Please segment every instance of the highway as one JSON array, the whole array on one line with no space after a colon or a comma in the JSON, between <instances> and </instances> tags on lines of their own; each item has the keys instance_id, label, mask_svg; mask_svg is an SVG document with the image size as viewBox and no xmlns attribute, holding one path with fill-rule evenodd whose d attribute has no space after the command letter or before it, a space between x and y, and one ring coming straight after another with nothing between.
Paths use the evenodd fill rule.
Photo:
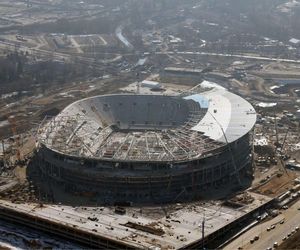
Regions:
<instances>
[{"instance_id":1,"label":"highway","mask_svg":"<svg viewBox=\"0 0 300 250\"><path fill-rule=\"evenodd\" d=\"M117 28L115 32L116 35L121 42L127 47L131 49L135 48L133 46L128 40L122 33L123 26L122 25L118 27Z\"/></svg>"},{"instance_id":2,"label":"highway","mask_svg":"<svg viewBox=\"0 0 300 250\"><path fill-rule=\"evenodd\" d=\"M294 230L298 225L300 228L300 211L297 209L300 205L300 201L298 201L292 206L286 210L281 210L282 214L279 215L271 220L265 222L257 225L227 245L222 249L226 250L230 250L237 249L240 247L243 249L247 249L264 250L270 247L274 248L273 246L274 242L278 242L280 245L283 241L282 239L287 236L287 234ZM250 242L255 236L259 236L259 239L252 244ZM267 232L267 228L273 226L271 225L275 225L275 228ZM285 220L283 224L279 224L281 220Z\"/></svg>"},{"instance_id":3,"label":"highway","mask_svg":"<svg viewBox=\"0 0 300 250\"><path fill-rule=\"evenodd\" d=\"M172 52L174 51L170 51L166 52L156 52L156 54L169 54L188 55L195 55L214 56L225 57L243 59L249 59L265 61L279 62L294 63L300 64L300 60L289 59L283 58L278 58L270 57L258 56L242 54L230 54L222 53L204 52L200 52L184 51Z\"/></svg>"}]
</instances>

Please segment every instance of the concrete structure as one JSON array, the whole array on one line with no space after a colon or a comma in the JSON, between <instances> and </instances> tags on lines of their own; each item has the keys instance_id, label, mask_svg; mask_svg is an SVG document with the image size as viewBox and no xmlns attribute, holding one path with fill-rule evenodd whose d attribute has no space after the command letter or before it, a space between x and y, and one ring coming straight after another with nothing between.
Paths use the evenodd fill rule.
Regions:
<instances>
[{"instance_id":1,"label":"concrete structure","mask_svg":"<svg viewBox=\"0 0 300 250\"><path fill-rule=\"evenodd\" d=\"M168 67L164 69L164 73L169 75L179 77L177 76L182 76L184 77L189 76L200 77L203 71L203 69L189 68L184 68L172 67Z\"/></svg>"},{"instance_id":2,"label":"concrete structure","mask_svg":"<svg viewBox=\"0 0 300 250\"><path fill-rule=\"evenodd\" d=\"M182 96L146 95L131 95L127 94L98 96L77 101L66 108L56 117L42 124L39 130L39 139L40 145L38 155L40 160L39 165L43 173L62 185L68 186L71 190L93 192L105 202L141 202L150 203L173 202L198 198L203 191L226 182L239 181L239 176L245 174L252 167L251 147L249 140L249 133L256 122L256 114L253 108L247 101L219 86L205 82L206 90L199 86Z\"/></svg>"},{"instance_id":3,"label":"concrete structure","mask_svg":"<svg viewBox=\"0 0 300 250\"><path fill-rule=\"evenodd\" d=\"M248 225L255 221L257 216L265 212L266 208L272 206L274 200L265 196L253 193L247 193L256 200L248 204L216 201L204 202L196 202L188 204L178 204L154 207L131 207L125 209L125 214L120 214L116 213L114 208L108 207L76 207L56 205L20 204L16 204L4 200L0 200L0 219L6 220L32 227L40 231L48 232L85 245L92 248L120 249L201 249L205 246L209 249L215 249L215 247L208 247L212 244L216 246L216 242L222 242L233 234L238 232L243 225ZM201 225L204 218L205 222L204 229L204 237L202 240L202 229Z\"/></svg>"},{"instance_id":4,"label":"concrete structure","mask_svg":"<svg viewBox=\"0 0 300 250\"><path fill-rule=\"evenodd\" d=\"M300 40L295 38L292 38L288 41L291 43L295 45L296 45L300 44Z\"/></svg>"},{"instance_id":5,"label":"concrete structure","mask_svg":"<svg viewBox=\"0 0 300 250\"><path fill-rule=\"evenodd\" d=\"M296 119L300 120L300 110L297 110L296 113Z\"/></svg>"},{"instance_id":6,"label":"concrete structure","mask_svg":"<svg viewBox=\"0 0 300 250\"><path fill-rule=\"evenodd\" d=\"M202 78L203 80L203 75L204 71L203 69L191 68L186 68L170 67L166 67L162 73L161 71L161 78L163 81L173 83L171 82L176 82L180 79L184 81L184 82L197 83L201 82Z\"/></svg>"}]
</instances>

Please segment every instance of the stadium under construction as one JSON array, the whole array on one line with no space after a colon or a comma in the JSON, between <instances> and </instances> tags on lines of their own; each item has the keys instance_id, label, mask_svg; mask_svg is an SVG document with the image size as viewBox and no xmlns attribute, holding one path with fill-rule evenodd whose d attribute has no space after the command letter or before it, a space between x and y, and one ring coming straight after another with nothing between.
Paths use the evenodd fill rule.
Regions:
<instances>
[{"instance_id":1,"label":"stadium under construction","mask_svg":"<svg viewBox=\"0 0 300 250\"><path fill-rule=\"evenodd\" d=\"M252 147L250 133L256 121L256 113L252 105L242 98L215 84L204 82L186 92L172 96L166 95L118 94L97 96L84 99L71 104L54 118L44 120L39 129L38 165L42 173L61 186L73 191L86 191L94 193L96 197L107 203L125 202L142 203L162 203L184 201L200 198L203 192L207 192L220 185L234 182L238 185L242 185L240 176L251 175L252 163Z\"/></svg>"}]
</instances>

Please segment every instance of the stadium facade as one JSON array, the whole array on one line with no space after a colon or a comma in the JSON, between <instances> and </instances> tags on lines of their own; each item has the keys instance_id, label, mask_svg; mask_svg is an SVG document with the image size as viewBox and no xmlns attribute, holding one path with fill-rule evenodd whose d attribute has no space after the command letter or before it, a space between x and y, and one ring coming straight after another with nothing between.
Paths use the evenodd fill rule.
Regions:
<instances>
[{"instance_id":1,"label":"stadium facade","mask_svg":"<svg viewBox=\"0 0 300 250\"><path fill-rule=\"evenodd\" d=\"M155 95L124 94L96 96L78 101L68 106L56 117L44 121L39 128L38 164L43 174L69 190L76 192L91 192L104 201L109 203L120 202L159 203L181 201L197 198L204 191L219 185L234 181L239 182L239 177L247 172L252 166L252 162L250 133L256 121L256 112L249 102L217 85L208 82L204 82L185 93L177 96Z\"/></svg>"}]
</instances>

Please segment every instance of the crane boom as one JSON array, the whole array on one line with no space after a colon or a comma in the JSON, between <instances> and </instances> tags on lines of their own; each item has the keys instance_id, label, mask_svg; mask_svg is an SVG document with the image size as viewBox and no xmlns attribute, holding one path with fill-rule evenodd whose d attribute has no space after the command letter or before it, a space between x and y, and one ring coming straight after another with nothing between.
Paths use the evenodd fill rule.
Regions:
<instances>
[{"instance_id":1,"label":"crane boom","mask_svg":"<svg viewBox=\"0 0 300 250\"><path fill-rule=\"evenodd\" d=\"M8 116L8 120L11 126L11 130L14 137L15 137L16 153L16 157L18 162L20 162L21 158L20 145L20 139L18 135L17 130L16 120L14 116L10 116L9 118Z\"/></svg>"}]
</instances>

